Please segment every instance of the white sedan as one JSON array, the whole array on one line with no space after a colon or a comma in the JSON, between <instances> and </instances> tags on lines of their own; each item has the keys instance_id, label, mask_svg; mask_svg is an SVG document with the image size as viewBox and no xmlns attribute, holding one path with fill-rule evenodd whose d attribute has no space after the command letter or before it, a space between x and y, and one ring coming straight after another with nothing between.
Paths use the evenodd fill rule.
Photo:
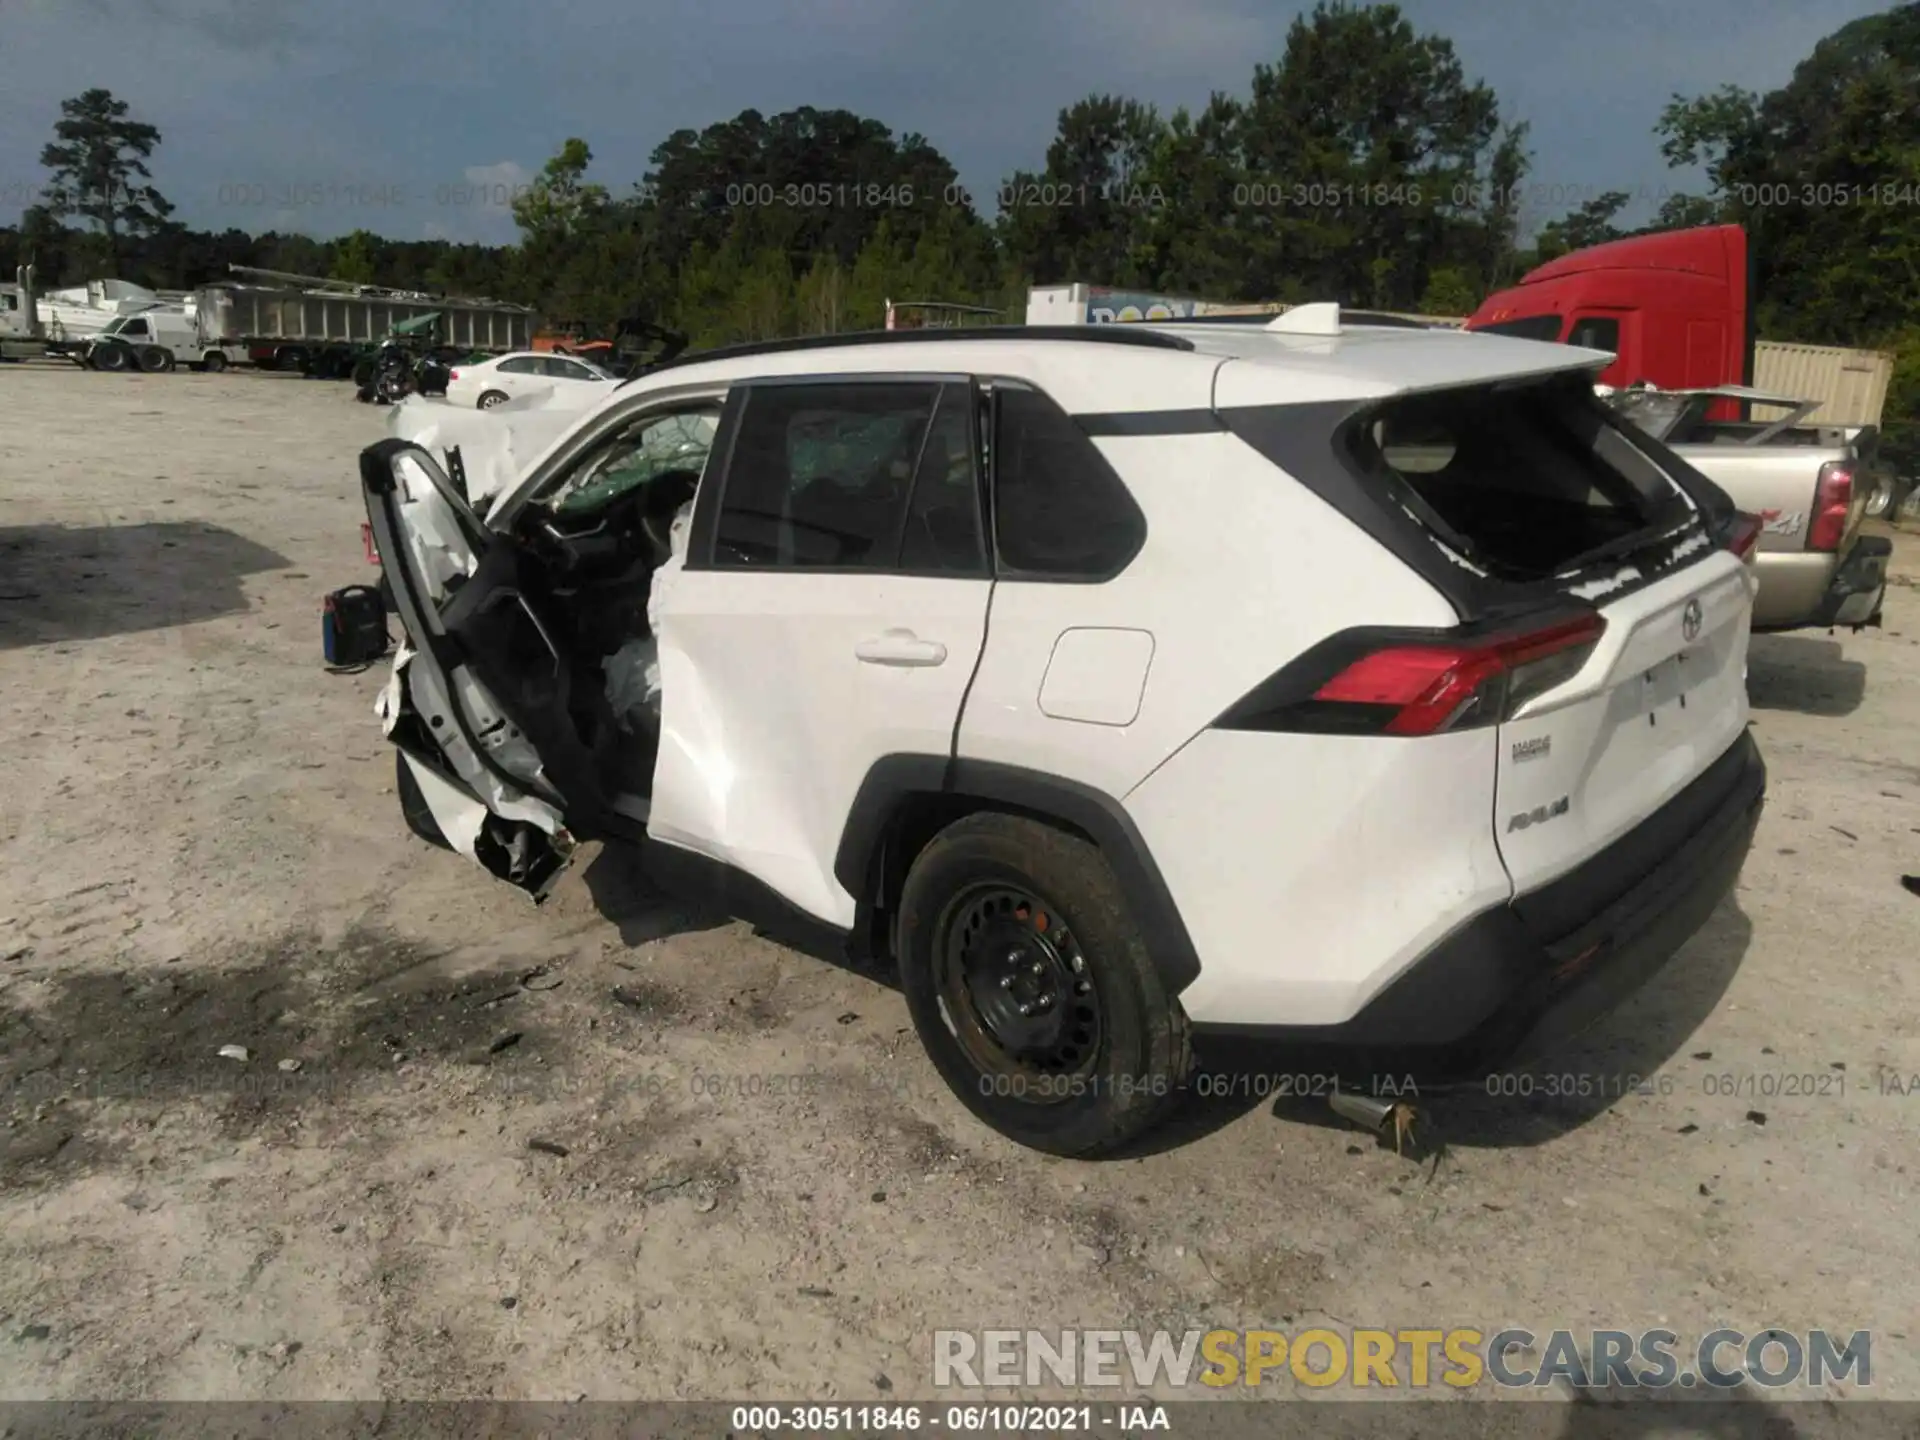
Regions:
<instances>
[{"instance_id":1,"label":"white sedan","mask_svg":"<svg viewBox=\"0 0 1920 1440\"><path fill-rule=\"evenodd\" d=\"M547 405L572 410L589 408L607 396L616 377L595 365L572 357L536 352L516 352L452 369L445 396L450 403L488 410L517 397L548 394Z\"/></svg>"}]
</instances>

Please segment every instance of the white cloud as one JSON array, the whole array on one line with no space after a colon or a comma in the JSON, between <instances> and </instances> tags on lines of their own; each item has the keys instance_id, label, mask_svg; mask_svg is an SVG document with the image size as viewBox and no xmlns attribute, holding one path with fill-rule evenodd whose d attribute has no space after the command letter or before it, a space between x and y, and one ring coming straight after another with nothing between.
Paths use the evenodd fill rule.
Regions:
<instances>
[{"instance_id":1,"label":"white cloud","mask_svg":"<svg viewBox=\"0 0 1920 1440\"><path fill-rule=\"evenodd\" d=\"M489 165L467 166L463 173L469 185L493 194L512 196L520 193L533 181L534 175L515 161L505 160Z\"/></svg>"}]
</instances>

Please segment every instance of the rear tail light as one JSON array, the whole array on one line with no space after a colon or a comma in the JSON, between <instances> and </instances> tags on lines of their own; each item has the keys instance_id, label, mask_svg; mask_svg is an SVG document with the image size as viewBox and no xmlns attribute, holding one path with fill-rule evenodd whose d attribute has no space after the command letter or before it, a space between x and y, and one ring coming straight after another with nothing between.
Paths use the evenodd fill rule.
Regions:
<instances>
[{"instance_id":1,"label":"rear tail light","mask_svg":"<svg viewBox=\"0 0 1920 1440\"><path fill-rule=\"evenodd\" d=\"M1419 736L1502 723L1523 703L1567 681L1584 666L1605 629L1605 619L1596 612L1539 629L1466 640L1441 638L1391 642L1370 648L1299 697L1284 673L1221 720L1223 728Z\"/></svg>"},{"instance_id":2,"label":"rear tail light","mask_svg":"<svg viewBox=\"0 0 1920 1440\"><path fill-rule=\"evenodd\" d=\"M461 375L460 369L454 368L449 371L449 380L458 380Z\"/></svg>"},{"instance_id":3,"label":"rear tail light","mask_svg":"<svg viewBox=\"0 0 1920 1440\"><path fill-rule=\"evenodd\" d=\"M1741 512L1736 515L1726 541L1726 548L1742 561L1749 563L1753 562L1758 540L1764 528L1764 521L1757 515Z\"/></svg>"},{"instance_id":4,"label":"rear tail light","mask_svg":"<svg viewBox=\"0 0 1920 1440\"><path fill-rule=\"evenodd\" d=\"M1821 467L1818 478L1815 502L1808 532L1808 550L1822 552L1837 551L1845 533L1852 502L1853 469L1843 462L1828 462Z\"/></svg>"},{"instance_id":5,"label":"rear tail light","mask_svg":"<svg viewBox=\"0 0 1920 1440\"><path fill-rule=\"evenodd\" d=\"M365 555L368 562L377 566L381 564L370 523L363 522L360 527Z\"/></svg>"}]
</instances>

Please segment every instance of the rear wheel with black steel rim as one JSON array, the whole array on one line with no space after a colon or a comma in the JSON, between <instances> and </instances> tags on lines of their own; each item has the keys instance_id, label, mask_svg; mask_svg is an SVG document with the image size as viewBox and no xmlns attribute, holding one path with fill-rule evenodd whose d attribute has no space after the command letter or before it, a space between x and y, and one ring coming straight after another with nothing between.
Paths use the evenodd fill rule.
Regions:
<instances>
[{"instance_id":1,"label":"rear wheel with black steel rim","mask_svg":"<svg viewBox=\"0 0 1920 1440\"><path fill-rule=\"evenodd\" d=\"M1186 1017L1160 980L1112 872L1096 847L1078 836L1020 817L984 812L958 821L935 838L914 862L902 894L899 946L905 995L917 1030L936 1067L964 1104L988 1125L1021 1144L1058 1155L1089 1156L1124 1146L1156 1125L1178 1101L1190 1057Z\"/></svg>"}]
</instances>

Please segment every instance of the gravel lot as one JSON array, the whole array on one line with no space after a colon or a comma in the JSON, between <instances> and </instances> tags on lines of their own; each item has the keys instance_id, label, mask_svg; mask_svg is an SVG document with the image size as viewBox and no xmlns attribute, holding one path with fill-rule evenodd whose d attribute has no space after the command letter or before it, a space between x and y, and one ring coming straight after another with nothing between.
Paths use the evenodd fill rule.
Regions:
<instances>
[{"instance_id":1,"label":"gravel lot","mask_svg":"<svg viewBox=\"0 0 1920 1440\"><path fill-rule=\"evenodd\" d=\"M353 458L383 425L345 386L250 374L125 377L19 364L0 368L0 733L9 748L0 829L0 1397L842 1398L931 1396L931 1332L943 1327L1453 1326L1874 1329L1874 1393L1920 1400L1920 1233L1913 1224L1919 1144L1919 904L1899 883L1920 861L1920 536L1904 537L1884 631L1756 639L1750 677L1772 796L1738 892L1655 985L1550 1070L1593 1077L1656 1076L1651 1094L1451 1100L1434 1113L1422 1158L1402 1157L1320 1111L1256 1104L1200 1106L1157 1153L1109 1164L1068 1164L1014 1149L967 1117L923 1059L895 990L651 893L626 854L599 853L541 909L404 830L372 704L384 672L334 677L319 665L319 595L366 577ZM1783 1076L1818 1076L1817 1094L1777 1094Z\"/></svg>"}]
</instances>

